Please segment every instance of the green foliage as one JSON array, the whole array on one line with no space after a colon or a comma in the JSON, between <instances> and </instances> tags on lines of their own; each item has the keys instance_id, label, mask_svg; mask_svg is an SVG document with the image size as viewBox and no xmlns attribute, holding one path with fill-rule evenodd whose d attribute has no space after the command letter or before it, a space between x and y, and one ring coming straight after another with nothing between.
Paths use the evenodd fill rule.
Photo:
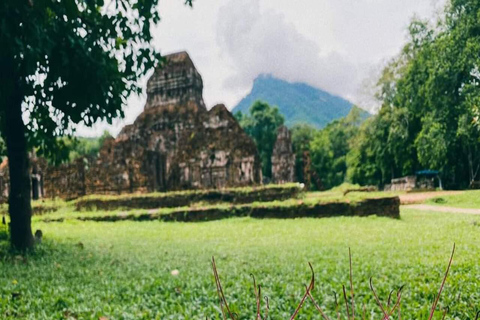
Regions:
<instances>
[{"instance_id":1,"label":"green foliage","mask_svg":"<svg viewBox=\"0 0 480 320\"><path fill-rule=\"evenodd\" d=\"M65 146L65 148L68 152L68 161L72 161L81 157L97 157L105 139L113 137L108 131L104 131L103 135L97 138L75 137L65 137L61 138Z\"/></svg>"},{"instance_id":2,"label":"green foliage","mask_svg":"<svg viewBox=\"0 0 480 320\"><path fill-rule=\"evenodd\" d=\"M478 217L440 213L425 213L403 208L402 219L344 217L325 219L270 220L234 219L202 223L121 222L107 223L68 221L61 223L45 223L34 220L34 228L43 230L44 239L35 254L24 257L13 257L2 251L0 267L0 281L1 293L0 314L3 319L65 319L98 319L103 316L114 319L221 319L210 261L214 255L226 297L241 320L255 314L255 301L250 274L254 274L262 289L262 296L269 296L271 319L288 319L303 294L310 276L307 262L311 262L316 272L316 285L313 294L331 319L336 318L334 292L341 297L342 285L348 285L348 247L353 251L353 275L357 306L364 304L371 319L381 319L382 315L371 294L368 283L370 276L385 306L390 291L406 284L402 298L402 319L426 319L445 271L453 241L458 248L439 306L437 319L441 319L441 310L449 305L449 318L472 319L480 302L479 282L480 228L472 223ZM302 319L318 319L318 312L308 302L302 310ZM342 307L342 319L348 318ZM172 275L172 270L178 270L178 276Z\"/></svg>"},{"instance_id":3,"label":"green foliage","mask_svg":"<svg viewBox=\"0 0 480 320\"><path fill-rule=\"evenodd\" d=\"M444 15L434 27L423 21L413 21L410 26L410 38L400 55L388 65L379 81L379 97L383 103L382 110L368 126L364 126L350 158L349 177L353 182L363 184L368 183L383 184L388 182L390 178L413 174L416 171L424 169L440 170L446 187L467 187L471 181L479 179L480 167L480 132L475 126L480 96L479 50L480 46L479 28L480 4L473 0L452 1L446 7Z\"/></svg>"},{"instance_id":4,"label":"green foliage","mask_svg":"<svg viewBox=\"0 0 480 320\"><path fill-rule=\"evenodd\" d=\"M3 158L7 153L6 148L6 144L3 138L0 137L0 158Z\"/></svg>"},{"instance_id":5,"label":"green foliage","mask_svg":"<svg viewBox=\"0 0 480 320\"><path fill-rule=\"evenodd\" d=\"M357 108L352 108L352 112L345 118L332 122L325 128L317 132L310 144L310 150L312 167L320 178L324 187L328 189L341 184L345 181L347 170L347 154L349 153L353 139L357 136L359 129L358 125L361 121L360 114Z\"/></svg>"},{"instance_id":6,"label":"green foliage","mask_svg":"<svg viewBox=\"0 0 480 320\"><path fill-rule=\"evenodd\" d=\"M284 122L284 117L279 112L278 107L272 107L266 103L261 101L257 101L249 108L249 114L242 114L241 112L237 112L235 116L246 133L255 141L262 164L262 172L264 177L271 178L271 159L273 150L277 135L277 130Z\"/></svg>"},{"instance_id":7,"label":"green foliage","mask_svg":"<svg viewBox=\"0 0 480 320\"><path fill-rule=\"evenodd\" d=\"M57 162L68 153L57 152L65 146L57 137L72 133L76 124L81 123L90 126L99 121L111 122L113 118L123 116L122 107L131 93L138 93L142 91L138 79L160 62L160 55L149 45L152 39L151 28L161 20L157 8L158 0L150 0L134 2L119 0L105 2L104 0L80 1L69 0L60 2L51 0L23 1L7 0L0 3L0 24L3 30L0 34L1 59L0 72L6 72L14 78L1 77L0 102L0 118L4 118L2 114L8 106L3 103L13 91L22 96L28 118L27 126L30 145L38 148L38 153L48 156ZM190 6L192 1L186 1Z\"/></svg>"},{"instance_id":8,"label":"green foliage","mask_svg":"<svg viewBox=\"0 0 480 320\"><path fill-rule=\"evenodd\" d=\"M157 0L145 0L139 1L117 0L108 1L100 0L6 0L0 2L0 131L6 142L9 160L10 188L9 197L11 224L12 246L21 250L33 247L34 241L30 224L31 209L27 151L36 148L37 154L45 156L56 164L70 155L64 141L57 137L72 135L77 124L91 126L99 120L111 123L113 118L124 116L122 108L131 94L143 92L138 80L161 62L159 53L153 48L151 31L160 20ZM185 2L191 5L191 0Z\"/></svg>"},{"instance_id":9,"label":"green foliage","mask_svg":"<svg viewBox=\"0 0 480 320\"><path fill-rule=\"evenodd\" d=\"M422 129L417 136L415 140L415 145L420 163L429 168L435 168L442 169L442 165L444 164L444 160L447 155L448 147L448 141L446 137L446 129L443 124L435 121L430 115L422 119Z\"/></svg>"},{"instance_id":10,"label":"green foliage","mask_svg":"<svg viewBox=\"0 0 480 320\"><path fill-rule=\"evenodd\" d=\"M347 180L356 183L363 185L376 185L386 183L396 174L391 171L393 160L391 149L392 145L388 145L388 140L391 114L391 110L387 108L382 108L377 116L367 120L361 127L357 136L352 139L352 148L347 157Z\"/></svg>"}]
</instances>

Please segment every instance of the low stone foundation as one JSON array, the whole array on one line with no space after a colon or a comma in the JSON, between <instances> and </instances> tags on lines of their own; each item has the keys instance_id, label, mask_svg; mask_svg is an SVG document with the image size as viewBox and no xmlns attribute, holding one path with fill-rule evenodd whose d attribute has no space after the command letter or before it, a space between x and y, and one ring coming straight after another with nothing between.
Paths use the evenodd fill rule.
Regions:
<instances>
[{"instance_id":1,"label":"low stone foundation","mask_svg":"<svg viewBox=\"0 0 480 320\"><path fill-rule=\"evenodd\" d=\"M125 195L116 197L95 196L91 196L79 199L75 203L76 211L89 210L145 209L184 207L200 202L213 203L226 202L234 204L241 204L257 202L262 202L281 201L297 197L302 190L301 186L297 184L290 184L290 185L259 187L246 190L242 188L218 190L205 190L149 194L141 195L133 195L129 196Z\"/></svg>"},{"instance_id":2,"label":"low stone foundation","mask_svg":"<svg viewBox=\"0 0 480 320\"><path fill-rule=\"evenodd\" d=\"M281 203L260 205L250 204L233 206L222 206L206 208L199 208L179 209L168 213L154 212L99 216L88 216L78 217L75 219L85 221L111 222L128 220L137 221L147 221L158 220L168 222L196 222L217 220L235 217L250 217L260 219L284 219L307 218L321 218L345 216L352 216L363 217L375 215L382 217L387 217L396 219L400 218L400 200L397 196L392 198L369 199L354 203L341 202L323 203L312 205L300 203L286 205ZM53 222L60 222L65 219L54 220L45 219L44 221Z\"/></svg>"}]
</instances>

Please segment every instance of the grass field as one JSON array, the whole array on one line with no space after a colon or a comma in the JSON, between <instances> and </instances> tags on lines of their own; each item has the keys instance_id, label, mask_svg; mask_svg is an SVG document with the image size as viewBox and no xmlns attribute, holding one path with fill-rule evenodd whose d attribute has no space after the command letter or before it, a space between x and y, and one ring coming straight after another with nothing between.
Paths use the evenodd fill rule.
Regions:
<instances>
[{"instance_id":1,"label":"grass field","mask_svg":"<svg viewBox=\"0 0 480 320\"><path fill-rule=\"evenodd\" d=\"M428 204L432 204L436 205L447 206L462 208L476 208L480 209L480 190L476 190L472 191L468 191L459 194L451 195L436 197L427 201Z\"/></svg>"},{"instance_id":2,"label":"grass field","mask_svg":"<svg viewBox=\"0 0 480 320\"><path fill-rule=\"evenodd\" d=\"M281 220L232 219L201 223L128 222L106 223L69 221L62 223L34 222L34 227L44 230L44 240L35 254L22 258L6 254L6 243L1 250L0 279L0 319L98 319L102 316L115 319L221 319L210 262L212 256L216 257L217 265L228 300L240 319L254 319L255 304L250 273L254 274L262 289L262 294L270 297L271 319L288 319L298 302L309 279L308 261L312 263L316 271L317 285L313 294L334 319L334 292L339 294L348 281L348 247L352 248L354 281L357 306L366 303L367 319L382 319L368 288L368 279L372 277L382 299L386 301L390 290L405 284L402 307L402 319L427 319L430 307L441 282L454 242L458 245L453 265L439 307L450 307L450 318L473 319L480 304L480 225L480 217L448 214L418 212L402 208L402 218L398 220L377 217ZM311 304L307 303L298 319L321 319ZM178 276L171 275L172 270L178 270ZM441 319L440 311L435 319Z\"/></svg>"}]
</instances>

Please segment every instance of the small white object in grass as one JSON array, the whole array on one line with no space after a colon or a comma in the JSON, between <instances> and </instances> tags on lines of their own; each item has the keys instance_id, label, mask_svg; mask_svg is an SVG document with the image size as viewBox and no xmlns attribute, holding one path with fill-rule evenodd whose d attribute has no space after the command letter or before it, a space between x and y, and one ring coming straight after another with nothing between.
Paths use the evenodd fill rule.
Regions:
<instances>
[{"instance_id":1,"label":"small white object in grass","mask_svg":"<svg viewBox=\"0 0 480 320\"><path fill-rule=\"evenodd\" d=\"M178 276L179 274L179 270L175 269L176 270L172 270L171 273L172 276Z\"/></svg>"},{"instance_id":2,"label":"small white object in grass","mask_svg":"<svg viewBox=\"0 0 480 320\"><path fill-rule=\"evenodd\" d=\"M305 185L304 183L300 183L300 189L304 189Z\"/></svg>"}]
</instances>

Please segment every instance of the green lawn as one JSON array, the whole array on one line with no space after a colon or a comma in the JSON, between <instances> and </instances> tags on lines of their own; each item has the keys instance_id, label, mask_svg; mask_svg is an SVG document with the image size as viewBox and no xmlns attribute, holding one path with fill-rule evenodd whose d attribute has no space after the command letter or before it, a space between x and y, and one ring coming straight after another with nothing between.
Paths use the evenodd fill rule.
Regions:
<instances>
[{"instance_id":1,"label":"green lawn","mask_svg":"<svg viewBox=\"0 0 480 320\"><path fill-rule=\"evenodd\" d=\"M46 223L35 221L34 227L44 230L44 240L37 252L24 259L7 255L3 247L0 269L0 319L97 319L101 316L116 319L220 319L210 259L215 256L227 298L240 319L253 319L255 306L250 273L254 274L262 287L262 294L270 297L271 319L289 319L303 292L303 285L309 281L308 261L312 263L316 271L317 285L313 294L334 319L334 291L339 293L348 280L348 247L352 248L356 305L366 304L369 319L381 319L379 310L373 301L367 281L371 276L384 302L391 290L405 284L402 308L402 319L427 319L430 306L441 282L453 244L458 245L451 272L440 303L441 307L450 306L451 318L472 319L480 304L480 225L480 217L419 212L403 209L401 220L377 217L280 220L231 219L202 223L127 222L105 223L69 221L62 223ZM297 319L321 319L308 302ZM179 270L179 276L172 276L171 270ZM435 319L441 319L440 311Z\"/></svg>"},{"instance_id":2,"label":"green lawn","mask_svg":"<svg viewBox=\"0 0 480 320\"><path fill-rule=\"evenodd\" d=\"M438 197L428 200L427 203L436 205L447 206L462 208L476 208L480 209L480 190L473 190L471 191L467 191L459 194L443 196Z\"/></svg>"}]
</instances>

